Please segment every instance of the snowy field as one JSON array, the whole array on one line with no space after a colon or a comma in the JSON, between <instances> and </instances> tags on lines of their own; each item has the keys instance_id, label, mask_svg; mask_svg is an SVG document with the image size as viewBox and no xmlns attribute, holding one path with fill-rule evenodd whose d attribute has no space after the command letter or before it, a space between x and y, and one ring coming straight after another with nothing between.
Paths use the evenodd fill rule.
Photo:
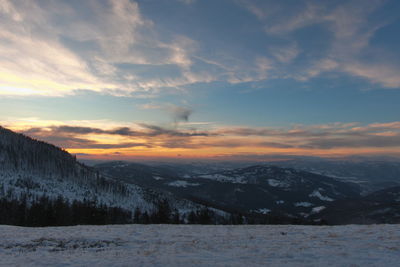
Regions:
<instances>
[{"instance_id":1,"label":"snowy field","mask_svg":"<svg viewBox=\"0 0 400 267\"><path fill-rule=\"evenodd\" d=\"M42 228L27 228L8 226L0 226L0 266L7 266L200 266L362 266L400 266L400 225L344 226L329 227L309 226L219 226L127 225L122 226L86 226Z\"/></svg>"}]
</instances>

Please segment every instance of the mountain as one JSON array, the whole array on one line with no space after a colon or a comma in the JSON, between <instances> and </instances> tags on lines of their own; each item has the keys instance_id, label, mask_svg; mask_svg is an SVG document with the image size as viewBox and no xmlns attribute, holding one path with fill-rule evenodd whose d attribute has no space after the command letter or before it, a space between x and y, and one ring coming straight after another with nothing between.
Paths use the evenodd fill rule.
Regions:
<instances>
[{"instance_id":1,"label":"mountain","mask_svg":"<svg viewBox=\"0 0 400 267\"><path fill-rule=\"evenodd\" d=\"M149 166L141 164L122 162L110 162L96 165L97 169L103 173L144 187L172 193L176 196L224 210L256 215L273 214L296 217L306 217L313 213L317 213L334 200L358 197L360 192L359 187L355 184L340 181L321 175L292 169L269 166L253 166L249 167L210 173L179 176L179 171L175 174L173 169L162 166Z\"/></svg>"},{"instance_id":2,"label":"mountain","mask_svg":"<svg viewBox=\"0 0 400 267\"><path fill-rule=\"evenodd\" d=\"M317 216L330 224L381 224L383 223L396 224L400 223L400 186L381 190L359 198L345 200L341 200L333 202Z\"/></svg>"},{"instance_id":3,"label":"mountain","mask_svg":"<svg viewBox=\"0 0 400 267\"><path fill-rule=\"evenodd\" d=\"M362 188L364 194L391 187L400 186L400 162L392 160L393 161L371 160L366 159L358 160L350 159L346 160L340 159L336 160L319 158L317 159L298 159L274 162L270 163L272 165L276 165L285 168L293 168L319 174L330 177L359 184Z\"/></svg>"},{"instance_id":4,"label":"mountain","mask_svg":"<svg viewBox=\"0 0 400 267\"><path fill-rule=\"evenodd\" d=\"M158 192L147 188L117 180L79 162L66 151L55 146L0 127L0 199L7 202L14 201L25 201L29 208L34 203L38 203L40 199L45 199L41 202L55 201L60 198L70 203L75 201L96 203L96 206L102 206L119 208L133 213L138 207L143 212L152 212L156 210L160 202L166 200L172 208L185 213L191 210L195 210L202 207L184 199L179 199L171 194Z\"/></svg>"},{"instance_id":5,"label":"mountain","mask_svg":"<svg viewBox=\"0 0 400 267\"><path fill-rule=\"evenodd\" d=\"M37 218L48 215L52 221L55 214L66 217L75 212L75 216L89 216L87 221L97 223L93 218L129 217L125 211L135 215L142 222L164 222L159 217L166 214L177 223L183 222L230 223L305 223L326 221L331 224L362 223L385 223L400 222L400 186L394 187L368 194L361 195L360 184L343 177L331 177L339 174L352 173L362 176L361 165L356 168L346 167L335 169L331 163L324 166L316 164L310 172L282 166L259 165L236 168L231 164L198 164L194 163L149 165L125 162L108 162L89 167L81 163L66 151L55 146L0 127L0 223L5 223L3 219L9 216L25 220L37 226L46 225L46 222L38 223ZM394 162L387 172L386 179L396 182L397 168ZM369 163L370 169L377 169L377 174L382 173L383 164ZM297 164L298 169L305 169L306 164ZM370 176L369 181L378 180L377 176ZM322 168L331 176L321 175ZM107 218L103 222L111 222ZM220 219L210 220L211 217ZM58 212L62 208L64 213Z\"/></svg>"}]
</instances>

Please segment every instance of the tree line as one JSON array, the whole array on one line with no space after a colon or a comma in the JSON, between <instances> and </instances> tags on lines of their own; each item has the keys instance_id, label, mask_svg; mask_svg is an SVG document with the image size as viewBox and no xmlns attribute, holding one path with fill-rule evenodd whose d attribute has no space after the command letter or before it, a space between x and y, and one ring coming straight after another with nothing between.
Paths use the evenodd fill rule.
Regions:
<instances>
[{"instance_id":1,"label":"tree line","mask_svg":"<svg viewBox=\"0 0 400 267\"><path fill-rule=\"evenodd\" d=\"M171 209L167 200L158 201L155 210L151 212L143 211L139 208L135 209L134 213L117 207L109 207L105 205L96 203L96 201L83 199L82 201L75 200L71 202L60 196L55 199L52 199L44 195L39 198L28 201L27 195L21 194L19 198L0 198L0 224L33 227L58 226L89 225L128 224L209 224L229 223L227 221L223 221L223 217L216 214L208 208L204 208L192 211L188 214L181 214L175 209Z\"/></svg>"},{"instance_id":2,"label":"tree line","mask_svg":"<svg viewBox=\"0 0 400 267\"><path fill-rule=\"evenodd\" d=\"M22 194L19 198L6 198L4 197L0 199L0 224L33 227L58 226L89 225L126 224L198 224L206 225L208 224L217 225L265 224L308 224L310 223L300 219L274 215L255 216L243 215L239 213L233 213L221 215L217 213L213 210L205 207L182 214L176 209L172 209L167 200L162 200L157 202L156 207L152 212L146 211L136 208L133 213L118 207L108 207L93 200L75 200L71 202L60 196L55 199L52 199L44 195L39 198L29 201L26 195Z\"/></svg>"},{"instance_id":3,"label":"tree line","mask_svg":"<svg viewBox=\"0 0 400 267\"><path fill-rule=\"evenodd\" d=\"M51 199L46 196L27 202L27 196L23 195L18 199L10 199L4 198L0 199L0 224L34 227L55 226L66 226L86 224L95 225L115 224L128 223L132 216L131 212L122 209L117 207L108 207L104 205L98 205L94 201L86 200L81 201L75 200L71 203L60 196L55 199Z\"/></svg>"}]
</instances>

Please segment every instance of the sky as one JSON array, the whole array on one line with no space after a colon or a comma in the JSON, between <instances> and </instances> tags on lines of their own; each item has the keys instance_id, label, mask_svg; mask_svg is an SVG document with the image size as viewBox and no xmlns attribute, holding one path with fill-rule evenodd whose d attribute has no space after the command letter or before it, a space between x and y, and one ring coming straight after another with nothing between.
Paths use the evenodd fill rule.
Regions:
<instances>
[{"instance_id":1,"label":"sky","mask_svg":"<svg viewBox=\"0 0 400 267\"><path fill-rule=\"evenodd\" d=\"M177 0L90 0L84 1L38 0L34 1L0 0L0 125L61 147L81 158L114 160L207 158L212 159L278 157L284 155L334 157L361 155L400 157L400 12L400 1L394 0Z\"/></svg>"}]
</instances>

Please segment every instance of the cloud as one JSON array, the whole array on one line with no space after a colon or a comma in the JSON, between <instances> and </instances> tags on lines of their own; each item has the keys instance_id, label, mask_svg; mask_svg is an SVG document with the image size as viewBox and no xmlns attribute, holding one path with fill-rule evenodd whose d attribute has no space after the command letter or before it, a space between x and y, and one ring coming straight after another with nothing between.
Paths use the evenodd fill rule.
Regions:
<instances>
[{"instance_id":1,"label":"cloud","mask_svg":"<svg viewBox=\"0 0 400 267\"><path fill-rule=\"evenodd\" d=\"M391 136L370 135L353 137L354 138L338 137L331 137L319 139L311 140L303 147L318 148L326 149L339 148L351 148L374 147L400 147L400 133L396 133L395 135Z\"/></svg>"},{"instance_id":2,"label":"cloud","mask_svg":"<svg viewBox=\"0 0 400 267\"><path fill-rule=\"evenodd\" d=\"M175 107L171 107L171 111L173 115L175 122L183 121L186 122L188 121L190 116L193 112L194 111L186 107L173 106Z\"/></svg>"},{"instance_id":3,"label":"cloud","mask_svg":"<svg viewBox=\"0 0 400 267\"><path fill-rule=\"evenodd\" d=\"M73 1L51 1L47 3L36 1L20 1L0 0L0 95L31 95L62 96L75 93L79 90L89 90L122 96L148 97L160 94L164 90L185 90L188 85L216 82L233 84L242 83L256 83L264 80L293 78L305 81L327 72L343 72L389 88L399 88L399 63L369 60L362 55L375 52L369 43L377 30L389 23L389 19L369 20L369 16L383 5L385 1L375 0L369 1L368 5L358 0L331 3L316 1L299 2L289 6L276 1L235 0L262 23L268 41L264 51L249 49L245 40L234 45L215 46L203 35L192 38L177 33L166 24L164 32L150 19L144 16L137 1L124 0L86 1L78 4ZM295 36L296 31L314 25L320 26L333 39L321 40L329 43L328 48L302 47L302 40ZM193 0L180 0L187 4L194 4Z\"/></svg>"},{"instance_id":4,"label":"cloud","mask_svg":"<svg viewBox=\"0 0 400 267\"><path fill-rule=\"evenodd\" d=\"M300 52L298 47L296 43L295 42L284 46L270 46L269 49L270 52L279 62L284 63L289 63L293 61L299 54Z\"/></svg>"},{"instance_id":5,"label":"cloud","mask_svg":"<svg viewBox=\"0 0 400 267\"><path fill-rule=\"evenodd\" d=\"M71 149L115 149L124 148L141 147L145 147L149 148L151 144L145 143L132 142L112 143L103 143L99 142L86 138L82 138L76 137L69 135L59 136L54 133L50 132L40 132L36 131L34 134L32 131L27 131L23 133L33 137L51 143L60 147Z\"/></svg>"},{"instance_id":6,"label":"cloud","mask_svg":"<svg viewBox=\"0 0 400 267\"><path fill-rule=\"evenodd\" d=\"M120 149L129 149L152 152L160 151L179 150L191 151L191 153L207 153L207 155L215 155L221 152L228 153L243 153L251 151L259 153L268 153L322 154L350 154L359 151L371 153L375 151L380 154L393 153L400 148L400 122L395 121L386 123L375 123L364 125L357 123L337 123L313 125L294 125L290 127L218 127L214 126L200 131L195 129L185 130L173 129L151 124L137 124L133 126L122 126L105 129L90 126L86 127L71 125L66 125L35 127L25 127L21 132L38 139L47 141L66 148L86 153L84 149L98 149L116 151Z\"/></svg>"},{"instance_id":7,"label":"cloud","mask_svg":"<svg viewBox=\"0 0 400 267\"><path fill-rule=\"evenodd\" d=\"M276 142L264 142L264 146L287 148L301 148L324 149L341 148L382 147L400 147L400 127L398 122L390 123L377 123L361 126L355 123L336 123L332 124L304 126L300 125L290 129L284 128L226 128L218 129L216 133L219 135L232 136L240 136L245 137L249 136L256 137L264 137L270 140L276 140Z\"/></svg>"},{"instance_id":8,"label":"cloud","mask_svg":"<svg viewBox=\"0 0 400 267\"><path fill-rule=\"evenodd\" d=\"M104 130L99 128L89 127L71 126L67 125L55 126L48 126L43 128L39 128L35 127L26 129L22 132L29 135L40 136L63 136L72 134L81 135L95 134L100 135L113 135L127 137L150 137L161 136L180 137L203 136L207 136L212 133L197 131L182 131L174 129L168 129L160 126L141 123L137 125L141 128L133 129L126 127L120 127L108 130Z\"/></svg>"},{"instance_id":9,"label":"cloud","mask_svg":"<svg viewBox=\"0 0 400 267\"><path fill-rule=\"evenodd\" d=\"M177 0L180 2L188 5L193 4L198 0Z\"/></svg>"},{"instance_id":10,"label":"cloud","mask_svg":"<svg viewBox=\"0 0 400 267\"><path fill-rule=\"evenodd\" d=\"M73 2L53 1L45 4L34 0L28 2L1 0L0 7L0 84L0 95L38 95L59 96L70 94L80 89L129 95L138 92L150 93L165 87L176 88L193 82L190 77L191 55L197 45L194 41L185 36L175 35L168 41L162 40L158 35L152 21L143 17L136 2L127 0L87 1L77 4ZM155 70L152 76L146 77L123 68L122 64L134 66L146 66L151 69L155 69L159 66L171 67L176 66L182 70L175 75L161 79Z\"/></svg>"},{"instance_id":11,"label":"cloud","mask_svg":"<svg viewBox=\"0 0 400 267\"><path fill-rule=\"evenodd\" d=\"M387 59L371 59L368 55L381 53L380 49L370 45L370 41L374 36L377 30L391 23L393 19L389 17L379 20L370 19L388 1L376 0L369 1L367 6L364 1L358 0L329 2L313 1L302 2L288 6L279 2L250 0L246 1L236 1L242 6L255 15L265 26L266 35L279 39L283 42L289 40L288 45L281 45L269 48L271 54L281 63L290 63L300 55L300 50L308 56L300 63L298 68L287 67L280 69L280 78L291 77L303 82L327 72L344 73L351 76L355 76L386 88L400 88L399 74L400 70L400 65ZM325 40L319 40L327 43L327 48L320 44L320 47L289 47L294 42L303 40L294 38L297 31L311 26L317 26L329 37ZM386 53L392 53L395 51L386 51ZM314 53L318 50L322 53Z\"/></svg>"},{"instance_id":12,"label":"cloud","mask_svg":"<svg viewBox=\"0 0 400 267\"><path fill-rule=\"evenodd\" d=\"M62 9L67 15L71 10L61 2L53 2L48 4L45 9L36 2L21 2L2 0L0 11L2 13L0 31L0 56L1 60L0 77L1 84L0 94L25 94L58 95L70 94L72 90L82 88L99 91L105 88L118 88L117 84L111 83L95 75L91 70L87 61L69 49L59 41L61 36L58 28L54 28L51 22L58 16L62 16ZM74 31L68 32L70 35Z\"/></svg>"},{"instance_id":13,"label":"cloud","mask_svg":"<svg viewBox=\"0 0 400 267\"><path fill-rule=\"evenodd\" d=\"M380 84L386 87L391 88L400 88L400 68L397 66L391 66L387 64L379 65L381 64L364 64L353 62L355 63L349 63L344 66L344 70L353 75L360 77L365 78L375 83Z\"/></svg>"},{"instance_id":14,"label":"cloud","mask_svg":"<svg viewBox=\"0 0 400 267\"><path fill-rule=\"evenodd\" d=\"M180 106L173 104L161 104L149 103L147 104L141 105L140 108L145 109L152 109L161 110L167 112L171 117L175 124L179 122L188 122L190 117L194 110L186 106Z\"/></svg>"}]
</instances>

